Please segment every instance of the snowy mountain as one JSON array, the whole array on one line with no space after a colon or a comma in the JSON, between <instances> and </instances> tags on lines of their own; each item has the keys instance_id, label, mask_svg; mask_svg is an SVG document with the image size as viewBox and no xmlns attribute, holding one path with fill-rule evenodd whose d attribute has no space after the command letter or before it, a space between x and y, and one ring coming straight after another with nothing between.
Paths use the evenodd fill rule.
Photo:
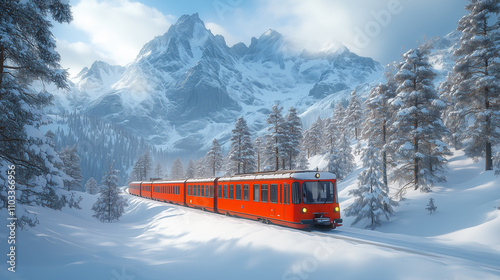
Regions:
<instances>
[{"instance_id":1,"label":"snowy mountain","mask_svg":"<svg viewBox=\"0 0 500 280\"><path fill-rule=\"evenodd\" d=\"M328 95L346 99L352 90L380 78L383 69L380 64L370 58L361 57L344 48L334 52L322 53L297 52L279 32L270 29L257 38L252 38L250 46L240 43L229 48L222 36L212 34L197 14L183 16L163 35L155 38L144 46L133 63L124 68L112 66L96 61L90 69L84 69L74 81L77 89L85 97L80 104L83 111L111 123L115 123L155 144L174 152L193 154L203 154L215 137L225 143L237 117L244 116L254 132L264 128L265 120L272 105L278 102L287 109L293 105L301 112Z\"/></svg>"},{"instance_id":2,"label":"snowy mountain","mask_svg":"<svg viewBox=\"0 0 500 280\"><path fill-rule=\"evenodd\" d=\"M108 90L114 84L118 81L125 70L125 67L115 65L113 66L101 61L95 61L90 68L85 67L73 80L76 84L77 89L82 92L99 94L100 92Z\"/></svg>"}]
</instances>

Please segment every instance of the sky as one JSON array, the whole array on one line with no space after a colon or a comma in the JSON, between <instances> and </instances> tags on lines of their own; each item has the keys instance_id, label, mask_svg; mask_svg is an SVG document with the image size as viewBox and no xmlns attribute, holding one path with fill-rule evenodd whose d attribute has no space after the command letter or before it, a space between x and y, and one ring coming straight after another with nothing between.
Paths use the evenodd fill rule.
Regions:
<instances>
[{"instance_id":1,"label":"sky","mask_svg":"<svg viewBox=\"0 0 500 280\"><path fill-rule=\"evenodd\" d=\"M134 61L142 46L157 36L163 35L182 15L198 13L211 33L223 35L229 47L241 41L249 46L252 37L258 37L269 29L273 29L279 32L298 50L318 51L333 50L341 46L345 46L358 55L371 57L384 65L393 61L399 60L405 51L436 36L443 36L456 29L458 20L467 13L464 8L468 1L463 0L297 0L70 0L74 19L70 24L54 24L53 32L58 46L57 50L61 55L61 64L73 77L85 67L90 67L94 61L99 60L115 65L125 66Z\"/></svg>"}]
</instances>

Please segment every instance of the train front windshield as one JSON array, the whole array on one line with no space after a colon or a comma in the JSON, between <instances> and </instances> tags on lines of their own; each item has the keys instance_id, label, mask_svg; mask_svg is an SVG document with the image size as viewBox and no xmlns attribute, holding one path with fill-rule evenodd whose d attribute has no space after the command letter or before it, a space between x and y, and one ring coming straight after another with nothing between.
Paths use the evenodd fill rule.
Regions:
<instances>
[{"instance_id":1,"label":"train front windshield","mask_svg":"<svg viewBox=\"0 0 500 280\"><path fill-rule=\"evenodd\" d=\"M304 182L302 188L303 198L303 202L307 204L334 203L334 187L332 182L328 181L316 181L314 182Z\"/></svg>"}]
</instances>

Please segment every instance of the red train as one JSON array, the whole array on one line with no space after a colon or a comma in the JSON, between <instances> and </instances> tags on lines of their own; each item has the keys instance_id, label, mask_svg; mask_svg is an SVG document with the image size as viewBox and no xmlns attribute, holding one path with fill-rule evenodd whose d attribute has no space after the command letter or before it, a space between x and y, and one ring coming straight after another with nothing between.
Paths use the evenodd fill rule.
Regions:
<instances>
[{"instance_id":1,"label":"red train","mask_svg":"<svg viewBox=\"0 0 500 280\"><path fill-rule=\"evenodd\" d=\"M299 229L308 229L315 226L335 228L342 225L336 183L336 178L334 174L327 172L299 171L280 171L276 172L261 173L202 179L192 179L176 181L133 182L129 184L129 193L135 195L152 199L232 216L242 217Z\"/></svg>"}]
</instances>

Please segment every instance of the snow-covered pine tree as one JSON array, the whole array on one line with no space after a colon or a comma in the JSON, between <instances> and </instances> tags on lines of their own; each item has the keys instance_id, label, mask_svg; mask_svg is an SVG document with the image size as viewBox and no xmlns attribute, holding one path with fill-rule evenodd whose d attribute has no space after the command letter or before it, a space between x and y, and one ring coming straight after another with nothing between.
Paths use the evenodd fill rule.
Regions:
<instances>
[{"instance_id":1,"label":"snow-covered pine tree","mask_svg":"<svg viewBox=\"0 0 500 280\"><path fill-rule=\"evenodd\" d=\"M302 139L302 122L297 112L296 108L290 107L287 115L286 116L286 128L284 145L284 149L287 156L285 160L286 160L288 169L291 170L297 167L300 160L299 158ZM284 165L283 167L285 170L286 168Z\"/></svg>"},{"instance_id":2,"label":"snow-covered pine tree","mask_svg":"<svg viewBox=\"0 0 500 280\"><path fill-rule=\"evenodd\" d=\"M180 158L178 157L177 157L172 164L170 178L173 179L184 179L184 168Z\"/></svg>"},{"instance_id":3,"label":"snow-covered pine tree","mask_svg":"<svg viewBox=\"0 0 500 280\"><path fill-rule=\"evenodd\" d=\"M120 195L120 191L117 184L119 179L118 174L119 174L119 170L114 169L112 162L109 166L108 170L102 179L100 191L100 195L98 199L92 207L92 211L94 211L93 217L97 218L102 222L106 222L110 223L113 222L118 221L124 212L126 207L128 206L127 201L124 197Z\"/></svg>"},{"instance_id":4,"label":"snow-covered pine tree","mask_svg":"<svg viewBox=\"0 0 500 280\"><path fill-rule=\"evenodd\" d=\"M303 145L307 152L307 158L323 153L323 134L324 126L323 121L319 116L316 121L311 125L311 127L304 132Z\"/></svg>"},{"instance_id":5,"label":"snow-covered pine tree","mask_svg":"<svg viewBox=\"0 0 500 280\"><path fill-rule=\"evenodd\" d=\"M389 145L394 152L393 157L397 164L394 171L394 179L400 182L402 186L397 195L401 198L409 187L423 191L429 191L432 185L437 182L445 182L446 178L443 172L447 163L445 156L450 154L448 147L441 139L448 132L441 119L441 113L445 105L439 98L433 84L433 80L436 75L427 59L428 47L424 45L416 49L412 49L403 55L403 62L399 63L398 71L395 77L395 82L399 85L396 91L396 97L390 101L396 112L393 119L392 124L393 131Z\"/></svg>"},{"instance_id":6,"label":"snow-covered pine tree","mask_svg":"<svg viewBox=\"0 0 500 280\"><path fill-rule=\"evenodd\" d=\"M215 177L217 173L221 170L223 163L223 156L221 147L217 139L213 139L212 145L210 149L207 153L205 157L205 161L206 163L210 168L210 175Z\"/></svg>"},{"instance_id":7,"label":"snow-covered pine tree","mask_svg":"<svg viewBox=\"0 0 500 280\"><path fill-rule=\"evenodd\" d=\"M346 128L346 124L345 120L346 116L346 110L343 105L339 102L338 102L335 107L334 109L332 121L339 132L338 136L339 136L338 140L339 138L340 140L340 134L341 136L344 132Z\"/></svg>"},{"instance_id":8,"label":"snow-covered pine tree","mask_svg":"<svg viewBox=\"0 0 500 280\"><path fill-rule=\"evenodd\" d=\"M85 189L87 193L94 195L98 193L99 193L99 188L96 180L92 177L86 182L85 187Z\"/></svg>"},{"instance_id":9,"label":"snow-covered pine tree","mask_svg":"<svg viewBox=\"0 0 500 280\"><path fill-rule=\"evenodd\" d=\"M59 152L59 156L63 162L62 169L68 176L66 179L63 179L65 189L69 191L73 190L82 191L82 185L81 187L82 178L82 174L80 166L80 156L79 158L76 148L76 144L71 147L67 146Z\"/></svg>"},{"instance_id":10,"label":"snow-covered pine tree","mask_svg":"<svg viewBox=\"0 0 500 280\"><path fill-rule=\"evenodd\" d=\"M143 155L143 167L141 177L145 179L143 180L149 180L150 177L152 177L152 159L149 150L148 151L147 149Z\"/></svg>"},{"instance_id":11,"label":"snow-covered pine tree","mask_svg":"<svg viewBox=\"0 0 500 280\"><path fill-rule=\"evenodd\" d=\"M383 168L383 163L381 160L381 150L370 140L368 140L367 147L363 152L362 158L364 170L360 174L358 178L358 188L354 190L349 191L349 194L356 197L355 202L345 209L345 216L356 216L352 226L363 220L367 219L370 223L365 227L373 229L381 225L381 219L384 215L388 221L390 216L394 214L393 206L397 206L397 202L390 199L388 194L389 190L382 180L381 172Z\"/></svg>"},{"instance_id":12,"label":"snow-covered pine tree","mask_svg":"<svg viewBox=\"0 0 500 280\"><path fill-rule=\"evenodd\" d=\"M252 172L255 170L255 153L250 136L250 132L246 122L244 118L240 117L236 122L235 127L232 131L232 135L230 139L231 143L231 148L228 155L229 162L228 163L227 170L229 174L236 174Z\"/></svg>"},{"instance_id":13,"label":"snow-covered pine tree","mask_svg":"<svg viewBox=\"0 0 500 280\"><path fill-rule=\"evenodd\" d=\"M130 176L129 181L140 181L149 180L151 173L152 164L152 160L148 149L146 152L138 157L135 163L134 164L132 172Z\"/></svg>"},{"instance_id":14,"label":"snow-covered pine tree","mask_svg":"<svg viewBox=\"0 0 500 280\"><path fill-rule=\"evenodd\" d=\"M187 179L197 178L196 177L196 168L195 164L191 159L188 163L187 170L186 168L186 173L184 177Z\"/></svg>"},{"instance_id":15,"label":"snow-covered pine tree","mask_svg":"<svg viewBox=\"0 0 500 280\"><path fill-rule=\"evenodd\" d=\"M60 160L50 143L50 139L40 132L40 127L50 122L43 112L43 108L51 103L52 95L45 91L37 92L31 89L32 82L38 80L44 83L53 83L60 88L67 88L67 73L59 66L60 56L55 50L56 46L51 30L53 22L68 23L72 20L70 6L67 1L57 0L50 1L50 5L44 1L27 0L23 1L1 1L0 7L0 144L0 210L8 206L8 171L15 172L17 196L16 213L18 227L35 226L38 222L35 215L26 210L23 205L39 205L55 209L62 209L71 199L62 191L64 174L56 167Z\"/></svg>"},{"instance_id":16,"label":"snow-covered pine tree","mask_svg":"<svg viewBox=\"0 0 500 280\"><path fill-rule=\"evenodd\" d=\"M330 155L328 164L328 168L329 172L336 173L337 179L341 180L345 178L348 174L352 172L355 166L354 160L354 156L352 155L352 151L349 138L346 134L342 134L339 140L338 148L334 149Z\"/></svg>"},{"instance_id":17,"label":"snow-covered pine tree","mask_svg":"<svg viewBox=\"0 0 500 280\"><path fill-rule=\"evenodd\" d=\"M366 110L362 133L364 139L370 140L373 146L381 150L382 170L381 168L383 182L385 186L388 186L388 152L385 145L388 143L390 130L389 127L391 118L393 114L392 108L389 104L390 99L394 98L396 87L392 81L393 79L391 72L386 71L386 77L388 82L385 84L379 84L371 90L368 98L365 104Z\"/></svg>"},{"instance_id":18,"label":"snow-covered pine tree","mask_svg":"<svg viewBox=\"0 0 500 280\"><path fill-rule=\"evenodd\" d=\"M261 167L265 159L265 143L262 137L256 137L253 144L254 146L255 154L256 158L257 172L261 172Z\"/></svg>"},{"instance_id":19,"label":"snow-covered pine tree","mask_svg":"<svg viewBox=\"0 0 500 280\"><path fill-rule=\"evenodd\" d=\"M346 112L345 120L347 129L346 132L350 135L354 135L355 139L358 140L358 134L360 134L363 115L363 108L355 89L351 94L351 96Z\"/></svg>"},{"instance_id":20,"label":"snow-covered pine tree","mask_svg":"<svg viewBox=\"0 0 500 280\"><path fill-rule=\"evenodd\" d=\"M283 148L283 143L285 136L285 122L282 113L283 108L277 104L273 106L272 111L268 116L267 122L269 125L268 129L269 133L266 136L266 169L275 171L280 170L280 159L287 156L286 155Z\"/></svg>"},{"instance_id":21,"label":"snow-covered pine tree","mask_svg":"<svg viewBox=\"0 0 500 280\"><path fill-rule=\"evenodd\" d=\"M154 176L157 178L163 178L163 172L161 164L158 161L154 170Z\"/></svg>"},{"instance_id":22,"label":"snow-covered pine tree","mask_svg":"<svg viewBox=\"0 0 500 280\"><path fill-rule=\"evenodd\" d=\"M472 0L464 7L469 13L460 19L457 28L462 34L458 47L453 54L458 58L452 72L448 78L448 94L454 107L450 115L463 130L460 135L466 154L475 158L485 157L485 170L492 170L493 146L500 143L500 22L499 18L500 4L499 0Z\"/></svg>"}]
</instances>

